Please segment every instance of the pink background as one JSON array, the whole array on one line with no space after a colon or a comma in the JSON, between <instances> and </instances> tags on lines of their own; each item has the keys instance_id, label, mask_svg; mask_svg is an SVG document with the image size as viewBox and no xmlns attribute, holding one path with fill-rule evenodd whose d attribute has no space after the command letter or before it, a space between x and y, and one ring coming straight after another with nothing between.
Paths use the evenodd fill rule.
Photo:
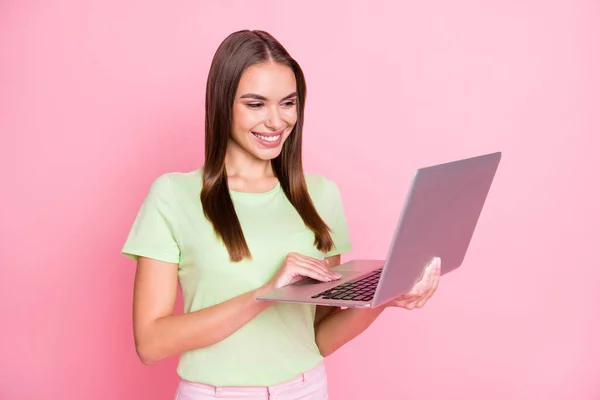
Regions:
<instances>
[{"instance_id":1,"label":"pink background","mask_svg":"<svg viewBox=\"0 0 600 400\"><path fill-rule=\"evenodd\" d=\"M161 172L196 169L203 161L203 104L206 75L213 52L228 33L243 28L264 28L280 39L305 70L309 90L305 136L306 169L334 178L342 190L355 247L352 257L383 257L415 167L502 149L504 157L463 268L445 277L435 298L421 311L388 310L371 329L328 359L332 399L600 399L600 263L597 252L600 223L598 180L600 72L600 9L598 1L501 1L359 2L330 3L155 1L74 1L19 2L6 0L0 4L0 112L2 205L0 209L0 316L0 399L160 399L173 398L176 358L146 368L137 360L132 343L131 307L134 264L118 253L149 185Z\"/></svg>"}]
</instances>

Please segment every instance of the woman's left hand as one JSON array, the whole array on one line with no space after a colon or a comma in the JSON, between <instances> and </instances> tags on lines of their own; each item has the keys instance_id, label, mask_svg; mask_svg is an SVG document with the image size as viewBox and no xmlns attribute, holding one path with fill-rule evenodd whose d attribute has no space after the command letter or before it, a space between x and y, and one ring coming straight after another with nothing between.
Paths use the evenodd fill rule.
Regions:
<instances>
[{"instance_id":1,"label":"woman's left hand","mask_svg":"<svg viewBox=\"0 0 600 400\"><path fill-rule=\"evenodd\" d=\"M434 294L438 287L440 278L441 262L440 258L435 257L432 261L426 268L423 276L420 281L416 283L410 291L387 303L384 307L398 307L410 310L423 307L426 303Z\"/></svg>"}]
</instances>

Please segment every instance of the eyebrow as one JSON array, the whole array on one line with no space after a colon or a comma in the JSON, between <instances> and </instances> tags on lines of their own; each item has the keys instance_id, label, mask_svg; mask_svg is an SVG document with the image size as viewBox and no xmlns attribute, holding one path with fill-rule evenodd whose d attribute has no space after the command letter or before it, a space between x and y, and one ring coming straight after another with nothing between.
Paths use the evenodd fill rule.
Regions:
<instances>
[{"instance_id":1,"label":"eyebrow","mask_svg":"<svg viewBox=\"0 0 600 400\"><path fill-rule=\"evenodd\" d=\"M252 93L248 93L241 96L240 95L240 99L253 99L258 100L265 101L268 99L267 98L261 95L256 94ZM284 100L288 100L289 99L297 96L297 92L293 92L283 98L282 101Z\"/></svg>"}]
</instances>

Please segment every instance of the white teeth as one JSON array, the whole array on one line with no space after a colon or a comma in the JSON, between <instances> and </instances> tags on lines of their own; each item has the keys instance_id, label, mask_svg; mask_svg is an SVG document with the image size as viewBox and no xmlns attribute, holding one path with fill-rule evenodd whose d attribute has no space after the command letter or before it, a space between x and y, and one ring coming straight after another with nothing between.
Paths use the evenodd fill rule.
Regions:
<instances>
[{"instance_id":1,"label":"white teeth","mask_svg":"<svg viewBox=\"0 0 600 400\"><path fill-rule=\"evenodd\" d=\"M258 138L265 141L272 142L276 141L279 139L281 135L273 136L264 136L256 134L254 135L258 137Z\"/></svg>"}]
</instances>

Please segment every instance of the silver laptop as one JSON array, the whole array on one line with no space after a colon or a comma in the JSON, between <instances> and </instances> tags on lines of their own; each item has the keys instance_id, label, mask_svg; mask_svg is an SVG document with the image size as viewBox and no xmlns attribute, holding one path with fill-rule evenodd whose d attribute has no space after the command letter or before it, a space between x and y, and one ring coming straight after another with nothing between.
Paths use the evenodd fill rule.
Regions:
<instances>
[{"instance_id":1,"label":"silver laptop","mask_svg":"<svg viewBox=\"0 0 600 400\"><path fill-rule=\"evenodd\" d=\"M428 263L435 257L441 257L441 275L456 269L462 264L501 158L501 152L497 152L418 169L415 174L385 260L351 260L331 269L342 275L342 279L325 283L308 278L287 286L262 294L258 299L282 302L290 302L342 307L377 307L409 291L421 278Z\"/></svg>"}]
</instances>

